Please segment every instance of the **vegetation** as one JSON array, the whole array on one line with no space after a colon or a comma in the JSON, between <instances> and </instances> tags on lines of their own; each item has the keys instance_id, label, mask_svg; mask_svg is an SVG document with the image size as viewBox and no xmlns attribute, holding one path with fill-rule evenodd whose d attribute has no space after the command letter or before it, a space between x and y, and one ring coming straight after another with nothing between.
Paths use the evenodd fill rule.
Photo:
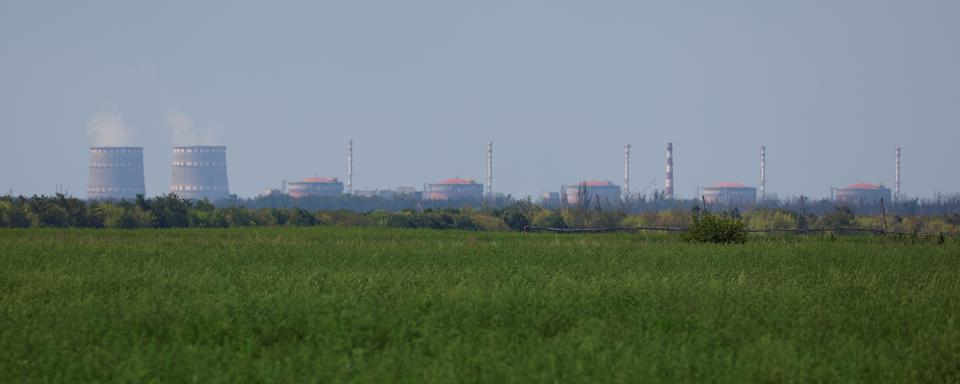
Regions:
<instances>
[{"instance_id":1,"label":"vegetation","mask_svg":"<svg viewBox=\"0 0 960 384\"><path fill-rule=\"evenodd\" d=\"M666 208L662 210L629 214L625 210L604 208L599 205L548 209L529 200L501 201L489 206L464 204L458 207L454 202L436 203L444 208L422 207L409 209L361 211L343 209L327 210L309 210L299 207L252 208L244 205L216 205L206 201L188 201L171 194L147 199L141 197L133 201L86 201L61 195L25 197L0 196L0 228L35 228L58 227L130 229L143 228L211 228L293 226L341 226L401 228L457 229L479 231L520 231L529 227L558 228L631 228L644 227L689 229L694 223L695 216L689 213L698 206ZM880 215L865 215L848 206L833 206L831 211L818 214L808 211L793 211L782 208L759 208L741 213L736 207L724 210L709 209L738 218L747 230L755 231L808 229L848 229L887 230L891 232L960 235L960 213L946 213L939 215L918 215L890 214L885 223ZM346 197L346 201L364 198Z\"/></svg>"},{"instance_id":2,"label":"vegetation","mask_svg":"<svg viewBox=\"0 0 960 384\"><path fill-rule=\"evenodd\" d=\"M960 243L955 239L902 239L891 237L756 236L747 244L721 245L679 242L677 236L624 234L569 235L361 228L312 227L148 230L0 229L0 375L16 382L339 382L343 381L480 382L953 382L960 380L960 300Z\"/></svg>"},{"instance_id":3,"label":"vegetation","mask_svg":"<svg viewBox=\"0 0 960 384\"><path fill-rule=\"evenodd\" d=\"M683 235L684 240L697 242L722 244L733 243L741 244L746 242L747 236L746 225L740 218L729 214L719 215L695 211L692 224Z\"/></svg>"}]
</instances>

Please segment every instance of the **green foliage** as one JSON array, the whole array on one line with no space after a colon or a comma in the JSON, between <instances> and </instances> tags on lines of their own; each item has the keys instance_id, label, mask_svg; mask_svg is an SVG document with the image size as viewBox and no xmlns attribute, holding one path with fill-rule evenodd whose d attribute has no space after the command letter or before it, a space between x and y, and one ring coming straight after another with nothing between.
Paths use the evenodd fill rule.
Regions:
<instances>
[{"instance_id":1,"label":"green foliage","mask_svg":"<svg viewBox=\"0 0 960 384\"><path fill-rule=\"evenodd\" d=\"M746 225L741 219L732 216L711 214L700 214L694 216L693 223L683 235L684 240L693 242L712 243L745 243L747 238Z\"/></svg>"},{"instance_id":2,"label":"green foliage","mask_svg":"<svg viewBox=\"0 0 960 384\"><path fill-rule=\"evenodd\" d=\"M566 235L328 227L305 228L259 228L146 230L0 229L0 371L7 382L425 382L957 382L960 378L960 327L955 323L960 309L960 241L897 242L891 239L840 237L831 242L818 237L760 237L740 247L684 243L670 235L604 234Z\"/></svg>"},{"instance_id":3,"label":"green foliage","mask_svg":"<svg viewBox=\"0 0 960 384\"><path fill-rule=\"evenodd\" d=\"M141 228L209 228L291 226L328 226L449 229L489 231L520 231L527 227L564 228L599 228L648 227L686 229L693 225L693 217L689 213L690 206L675 205L660 211L627 215L621 209L602 210L594 206L580 206L563 209L545 209L528 200L498 203L500 208L473 208L468 205L458 208L435 208L361 212L345 209L321 211L311 211L300 208L252 208L239 205L216 206L206 200L189 201L172 194L150 198L139 196L133 201L87 201L62 195L23 197L0 196L0 228L61 228L65 227L130 229ZM852 209L840 206L821 217L810 213L804 215L780 208L760 208L743 212L735 210L727 215L741 218L750 231L801 229L861 229L876 230L883 227L879 216L855 215ZM960 214L932 215L891 215L887 224L888 232L960 235ZM343 198L352 202L355 197Z\"/></svg>"},{"instance_id":4,"label":"green foliage","mask_svg":"<svg viewBox=\"0 0 960 384\"><path fill-rule=\"evenodd\" d=\"M820 220L819 225L825 228L839 229L850 227L854 222L856 217L851 209L846 206L836 206L834 211L826 214Z\"/></svg>"},{"instance_id":5,"label":"green foliage","mask_svg":"<svg viewBox=\"0 0 960 384\"><path fill-rule=\"evenodd\" d=\"M533 226L545 228L566 228L568 227L564 220L563 216L556 210L543 210L536 214L532 222Z\"/></svg>"},{"instance_id":6,"label":"green foliage","mask_svg":"<svg viewBox=\"0 0 960 384\"><path fill-rule=\"evenodd\" d=\"M519 231L533 224L536 215L542 211L542 209L528 200L522 200L514 203L498 212L497 215L510 229Z\"/></svg>"}]
</instances>

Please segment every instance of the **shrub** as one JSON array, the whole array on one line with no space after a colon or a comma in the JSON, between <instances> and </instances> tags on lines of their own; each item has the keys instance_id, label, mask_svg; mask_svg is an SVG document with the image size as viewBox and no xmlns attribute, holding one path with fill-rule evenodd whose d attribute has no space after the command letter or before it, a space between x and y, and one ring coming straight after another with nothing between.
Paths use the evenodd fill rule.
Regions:
<instances>
[{"instance_id":1,"label":"shrub","mask_svg":"<svg viewBox=\"0 0 960 384\"><path fill-rule=\"evenodd\" d=\"M708 214L693 215L693 221L687 232L683 234L683 239L689 241L707 243L744 243L747 237L746 226L741 219L732 217Z\"/></svg>"}]
</instances>

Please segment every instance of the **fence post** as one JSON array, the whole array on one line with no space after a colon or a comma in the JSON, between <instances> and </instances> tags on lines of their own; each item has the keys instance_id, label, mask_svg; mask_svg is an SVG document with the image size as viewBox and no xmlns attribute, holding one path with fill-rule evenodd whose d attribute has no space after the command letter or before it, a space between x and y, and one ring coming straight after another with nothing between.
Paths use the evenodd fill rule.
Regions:
<instances>
[{"instance_id":1,"label":"fence post","mask_svg":"<svg viewBox=\"0 0 960 384\"><path fill-rule=\"evenodd\" d=\"M882 197L880 200L881 211L882 229L882 234L886 236L887 230L887 224L884 200Z\"/></svg>"},{"instance_id":2,"label":"fence post","mask_svg":"<svg viewBox=\"0 0 960 384\"><path fill-rule=\"evenodd\" d=\"M802 225L805 212L804 211L804 196L801 194L799 202L800 207L800 213L799 213L797 218L796 233L798 234L802 234L803 230Z\"/></svg>"}]
</instances>

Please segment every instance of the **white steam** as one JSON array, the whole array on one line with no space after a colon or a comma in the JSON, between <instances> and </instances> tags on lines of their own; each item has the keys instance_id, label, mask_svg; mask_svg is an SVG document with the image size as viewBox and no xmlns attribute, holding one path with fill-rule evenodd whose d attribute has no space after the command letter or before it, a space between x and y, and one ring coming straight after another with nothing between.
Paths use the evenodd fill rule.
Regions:
<instances>
[{"instance_id":1,"label":"white steam","mask_svg":"<svg viewBox=\"0 0 960 384\"><path fill-rule=\"evenodd\" d=\"M122 117L118 114L112 113L98 113L92 117L88 124L88 134L90 141L93 146L123 146L130 145L132 135L126 127Z\"/></svg>"},{"instance_id":2,"label":"white steam","mask_svg":"<svg viewBox=\"0 0 960 384\"><path fill-rule=\"evenodd\" d=\"M168 114L168 124L172 131L174 145L180 146L195 145L210 145L213 141L212 135L209 132L196 130L193 126L193 120L188 116L178 111L175 111Z\"/></svg>"}]
</instances>

